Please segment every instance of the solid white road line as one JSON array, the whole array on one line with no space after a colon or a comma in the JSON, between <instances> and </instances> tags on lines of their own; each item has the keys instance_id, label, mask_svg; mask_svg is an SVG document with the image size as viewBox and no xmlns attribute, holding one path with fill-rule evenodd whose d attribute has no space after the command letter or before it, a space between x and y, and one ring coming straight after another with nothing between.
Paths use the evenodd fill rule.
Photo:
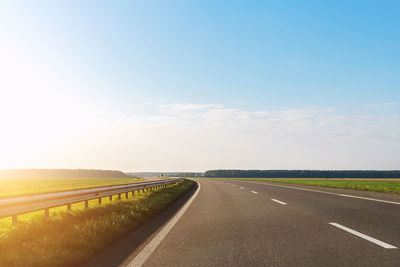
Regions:
<instances>
[{"instance_id":1,"label":"solid white road line","mask_svg":"<svg viewBox=\"0 0 400 267\"><path fill-rule=\"evenodd\" d=\"M265 183L254 183L257 184L271 186L280 187L298 190L314 192L327 194L340 196L344 197L355 198L360 199L373 201L385 203L400 205L400 202L398 202L383 200L371 198L362 197L358 196L349 195L337 193L323 191L311 189L302 188L290 186L281 185Z\"/></svg>"},{"instance_id":2,"label":"solid white road line","mask_svg":"<svg viewBox=\"0 0 400 267\"><path fill-rule=\"evenodd\" d=\"M244 189L244 187L240 187L240 189Z\"/></svg>"},{"instance_id":3,"label":"solid white road line","mask_svg":"<svg viewBox=\"0 0 400 267\"><path fill-rule=\"evenodd\" d=\"M251 193L258 194L258 192L254 191L250 191L253 192Z\"/></svg>"},{"instance_id":4,"label":"solid white road line","mask_svg":"<svg viewBox=\"0 0 400 267\"><path fill-rule=\"evenodd\" d=\"M163 228L143 249L127 266L130 267L138 267L143 265L164 239L169 232L179 220L192 203L198 194L201 188L200 183L196 182L198 184L198 188L194 194L185 204L179 211Z\"/></svg>"},{"instance_id":5,"label":"solid white road line","mask_svg":"<svg viewBox=\"0 0 400 267\"><path fill-rule=\"evenodd\" d=\"M337 223L328 223L331 225L336 227L353 234L364 239L376 244L387 249L396 249L398 248L394 246L381 241L366 235L351 229Z\"/></svg>"},{"instance_id":6,"label":"solid white road line","mask_svg":"<svg viewBox=\"0 0 400 267\"><path fill-rule=\"evenodd\" d=\"M273 201L283 205L287 205L287 203L274 199L270 199Z\"/></svg>"},{"instance_id":7,"label":"solid white road line","mask_svg":"<svg viewBox=\"0 0 400 267\"><path fill-rule=\"evenodd\" d=\"M400 205L400 203L398 202L389 201L377 199L364 197L348 195L344 194L339 194L337 195L345 197L354 198L368 200L380 202L392 204L395 204Z\"/></svg>"}]
</instances>

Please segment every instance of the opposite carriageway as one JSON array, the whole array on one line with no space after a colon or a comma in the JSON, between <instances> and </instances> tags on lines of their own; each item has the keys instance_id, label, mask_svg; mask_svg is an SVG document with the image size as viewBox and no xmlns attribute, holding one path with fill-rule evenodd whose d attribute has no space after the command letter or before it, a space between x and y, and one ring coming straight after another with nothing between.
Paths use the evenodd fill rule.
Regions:
<instances>
[{"instance_id":1,"label":"opposite carriageway","mask_svg":"<svg viewBox=\"0 0 400 267\"><path fill-rule=\"evenodd\" d=\"M164 180L145 182L135 183L120 185L115 185L104 187L91 188L79 190L46 193L30 196L15 197L3 199L0 199L0 218L8 217L12 217L12 223L15 224L18 220L18 215L35 211L44 210L45 217L49 215L49 209L52 208L66 205L68 211L71 210L71 204L81 202L85 202L85 208L88 208L88 200L98 199L98 203L101 204L103 197L109 197L111 201L113 196L118 194L118 199L121 199L121 194L126 194L126 198L131 191L133 196L135 191L154 189L162 187L179 182L182 178L177 179Z\"/></svg>"}]
</instances>

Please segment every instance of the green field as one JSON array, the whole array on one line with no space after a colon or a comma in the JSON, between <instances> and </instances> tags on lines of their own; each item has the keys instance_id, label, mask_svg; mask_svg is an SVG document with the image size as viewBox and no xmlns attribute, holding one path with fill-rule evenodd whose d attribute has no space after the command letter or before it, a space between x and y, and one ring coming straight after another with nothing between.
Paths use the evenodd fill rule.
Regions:
<instances>
[{"instance_id":1,"label":"green field","mask_svg":"<svg viewBox=\"0 0 400 267\"><path fill-rule=\"evenodd\" d=\"M400 180L379 180L345 179L269 179L259 178L261 179L253 178L243 179L244 180L253 180L273 182L279 183L298 184L303 185L318 186L325 187L346 189L361 190L365 190L379 192L391 193L400 194Z\"/></svg>"},{"instance_id":2,"label":"green field","mask_svg":"<svg viewBox=\"0 0 400 267\"><path fill-rule=\"evenodd\" d=\"M128 183L135 182L142 180L142 178L128 178L123 178L53 178L0 178L0 197L5 196L44 192L63 190L77 189L82 188L108 185Z\"/></svg>"},{"instance_id":3,"label":"green field","mask_svg":"<svg viewBox=\"0 0 400 267\"><path fill-rule=\"evenodd\" d=\"M159 189L140 193L133 196L130 194L128 198L88 209L73 209L72 212L58 211L47 218L41 216L27 222L21 223L5 232L0 237L0 266L76 266L87 260L112 242L132 231L148 220L190 189L193 185L193 181L185 181Z\"/></svg>"}]
</instances>

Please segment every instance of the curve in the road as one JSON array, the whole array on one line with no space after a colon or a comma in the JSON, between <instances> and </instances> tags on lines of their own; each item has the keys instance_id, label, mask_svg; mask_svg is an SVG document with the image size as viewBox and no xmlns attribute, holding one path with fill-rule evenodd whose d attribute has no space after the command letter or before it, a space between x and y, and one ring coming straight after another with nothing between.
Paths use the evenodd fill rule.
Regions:
<instances>
[{"instance_id":1,"label":"curve in the road","mask_svg":"<svg viewBox=\"0 0 400 267\"><path fill-rule=\"evenodd\" d=\"M180 210L163 228L144 248L127 266L130 267L138 267L142 266L156 249L170 231L175 225L190 206L198 194L201 188L200 184L196 182L198 185L196 192L192 196Z\"/></svg>"}]
</instances>

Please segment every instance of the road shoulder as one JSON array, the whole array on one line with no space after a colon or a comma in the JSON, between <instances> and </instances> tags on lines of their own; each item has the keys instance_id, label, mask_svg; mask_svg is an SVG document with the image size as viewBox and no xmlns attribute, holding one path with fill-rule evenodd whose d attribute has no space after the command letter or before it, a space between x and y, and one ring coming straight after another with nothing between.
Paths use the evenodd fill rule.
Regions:
<instances>
[{"instance_id":1,"label":"road shoulder","mask_svg":"<svg viewBox=\"0 0 400 267\"><path fill-rule=\"evenodd\" d=\"M145 247L147 243L151 241L168 221L176 214L192 195L196 192L198 186L196 182L191 189L181 197L174 201L171 205L134 231L118 240L93 257L87 262L81 265L83 267L108 266L110 267L123 265L132 261L141 250Z\"/></svg>"}]
</instances>

